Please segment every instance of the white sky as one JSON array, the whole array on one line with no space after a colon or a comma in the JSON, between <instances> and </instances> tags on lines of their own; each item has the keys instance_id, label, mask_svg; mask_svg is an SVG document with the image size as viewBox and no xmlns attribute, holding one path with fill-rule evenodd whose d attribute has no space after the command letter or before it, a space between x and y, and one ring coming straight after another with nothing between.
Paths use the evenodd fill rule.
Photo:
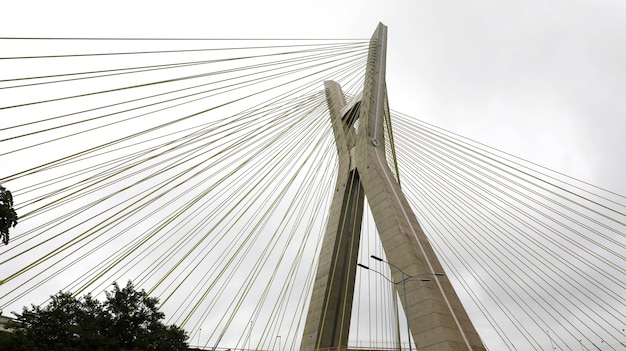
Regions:
<instances>
[{"instance_id":1,"label":"white sky","mask_svg":"<svg viewBox=\"0 0 626 351\"><path fill-rule=\"evenodd\" d=\"M97 3L80 1L2 1L1 37L120 37L277 38L369 38L379 20L389 27L387 85L392 108L502 150L625 195L626 120L626 2L622 1L424 1L110 1Z\"/></svg>"},{"instance_id":2,"label":"white sky","mask_svg":"<svg viewBox=\"0 0 626 351\"><path fill-rule=\"evenodd\" d=\"M3 1L3 18L0 24L0 33L4 36L222 37L368 38L379 20L389 26L388 83L391 105L395 109L482 142L621 193L626 193L622 175L626 142L623 136L626 126L624 99L626 89L626 3L621 1L278 1L176 1L111 1L96 4L82 1Z\"/></svg>"},{"instance_id":3,"label":"white sky","mask_svg":"<svg viewBox=\"0 0 626 351\"><path fill-rule=\"evenodd\" d=\"M379 20L389 26L388 83L391 105L395 109L495 147L621 193L626 193L626 186L621 180L626 143L623 137L626 127L624 96L626 90L626 3L621 1L325 1L176 1L111 1L97 4L80 1L3 1L3 19L0 24L2 36L170 37L351 38L369 38Z\"/></svg>"}]
</instances>

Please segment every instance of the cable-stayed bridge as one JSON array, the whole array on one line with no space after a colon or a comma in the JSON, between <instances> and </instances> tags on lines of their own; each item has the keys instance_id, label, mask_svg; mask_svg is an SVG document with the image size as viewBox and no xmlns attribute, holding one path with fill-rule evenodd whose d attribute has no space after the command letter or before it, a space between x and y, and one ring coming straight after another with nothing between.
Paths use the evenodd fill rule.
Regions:
<instances>
[{"instance_id":1,"label":"cable-stayed bridge","mask_svg":"<svg viewBox=\"0 0 626 351\"><path fill-rule=\"evenodd\" d=\"M297 40L152 38L3 38L2 76L0 80L0 182L13 192L20 220L1 256L0 310L18 312L23 305L42 302L59 289L98 295L114 281L131 281L160 299L170 321L190 331L190 344L210 348L295 350L300 347L339 165L323 81L339 82L346 102L357 101L363 88L369 45L367 40ZM487 349L589 349L624 349L625 279L624 197L441 129L393 110L393 93L385 117L387 163L395 176ZM395 292L393 269L369 256L386 258L369 205L364 207L357 261L371 270L357 270L348 348L397 349L408 345L402 294Z\"/></svg>"}]
</instances>

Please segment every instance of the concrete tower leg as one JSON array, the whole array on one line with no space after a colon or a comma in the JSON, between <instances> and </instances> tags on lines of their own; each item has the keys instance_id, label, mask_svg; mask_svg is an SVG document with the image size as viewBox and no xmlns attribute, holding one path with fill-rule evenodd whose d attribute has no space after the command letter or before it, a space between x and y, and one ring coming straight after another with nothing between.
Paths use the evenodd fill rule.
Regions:
<instances>
[{"instance_id":1,"label":"concrete tower leg","mask_svg":"<svg viewBox=\"0 0 626 351\"><path fill-rule=\"evenodd\" d=\"M384 127L387 110L385 106L386 100L385 68L387 28L380 23L371 40L359 118L360 122L355 155L354 159L387 257L390 263L410 275L432 274L444 271L442 267L390 168L386 160ZM405 285L407 299L405 309L410 311L408 318L411 333L420 350L435 351L442 350L485 350L482 342L447 277L433 276L434 282L426 284L416 281L407 281ZM402 272L392 268L393 281L399 282L404 278Z\"/></svg>"},{"instance_id":2,"label":"concrete tower leg","mask_svg":"<svg viewBox=\"0 0 626 351\"><path fill-rule=\"evenodd\" d=\"M336 82L324 82L339 159L339 169L336 186L319 260L318 269L303 335L301 350L313 350L328 349L347 346L354 290L354 285L363 211L364 195L359 176L351 161L350 153L355 141L355 133L352 124L354 118L342 118L342 108L346 106L341 89Z\"/></svg>"}]
</instances>

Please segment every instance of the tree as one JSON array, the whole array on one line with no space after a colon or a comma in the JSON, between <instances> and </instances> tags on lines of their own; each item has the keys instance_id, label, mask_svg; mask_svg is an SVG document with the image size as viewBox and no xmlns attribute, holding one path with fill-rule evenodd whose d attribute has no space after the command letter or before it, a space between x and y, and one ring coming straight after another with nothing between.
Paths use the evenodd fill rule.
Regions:
<instances>
[{"instance_id":1,"label":"tree","mask_svg":"<svg viewBox=\"0 0 626 351\"><path fill-rule=\"evenodd\" d=\"M161 321L165 316L158 308L158 299L149 296L143 291L136 291L132 283L128 283L122 290L115 282L111 292L106 292L106 300L101 302L88 294L81 298L75 298L71 293L61 292L51 297L50 303L43 308L34 305L30 308L24 307L22 314L16 314L17 322L13 324L16 329L15 333L0 336L0 350L70 351L81 350L97 351L114 350L120 351L143 350L188 350L186 331L174 325L170 326L164 325Z\"/></svg>"},{"instance_id":2,"label":"tree","mask_svg":"<svg viewBox=\"0 0 626 351\"><path fill-rule=\"evenodd\" d=\"M13 208L13 200L11 192L2 186L0 184L0 234L2 242L7 245L9 241L9 229L16 226L18 217L17 214Z\"/></svg>"}]
</instances>

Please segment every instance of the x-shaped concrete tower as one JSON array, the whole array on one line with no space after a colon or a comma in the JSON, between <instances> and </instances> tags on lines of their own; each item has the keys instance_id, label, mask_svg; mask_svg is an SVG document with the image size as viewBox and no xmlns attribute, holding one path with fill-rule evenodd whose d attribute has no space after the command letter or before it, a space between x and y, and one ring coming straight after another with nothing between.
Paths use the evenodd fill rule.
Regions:
<instances>
[{"instance_id":1,"label":"x-shaped concrete tower","mask_svg":"<svg viewBox=\"0 0 626 351\"><path fill-rule=\"evenodd\" d=\"M340 85L329 80L324 84L337 148L339 168L335 192L331 206L300 350L346 350L349 332L364 203L366 196L387 257L392 267L393 281L400 282L408 276L431 274L434 281L427 284L404 281L405 310L411 311L407 317L412 336L420 350L485 350L481 340L447 277L434 275L443 269L401 189L398 181L387 162L385 150L385 135L392 136L386 95L385 72L387 27L380 23L371 38L363 91L346 104Z\"/></svg>"}]
</instances>

